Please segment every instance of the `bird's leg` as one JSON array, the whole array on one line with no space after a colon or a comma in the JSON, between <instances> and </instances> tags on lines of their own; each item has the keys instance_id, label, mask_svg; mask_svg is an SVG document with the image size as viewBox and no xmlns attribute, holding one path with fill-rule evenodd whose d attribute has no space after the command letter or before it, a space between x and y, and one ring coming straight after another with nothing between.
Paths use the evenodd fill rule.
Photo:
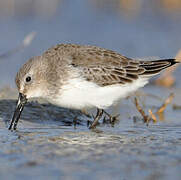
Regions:
<instances>
[{"instance_id":1,"label":"bird's leg","mask_svg":"<svg viewBox=\"0 0 181 180\"><path fill-rule=\"evenodd\" d=\"M78 120L77 117L78 116L74 117L73 121L74 129L76 129L77 121Z\"/></svg>"},{"instance_id":2,"label":"bird's leg","mask_svg":"<svg viewBox=\"0 0 181 180\"><path fill-rule=\"evenodd\" d=\"M102 109L98 109L97 107L97 113L95 117L94 116L94 120L89 128L90 129L94 129L98 123L98 122L101 118L103 114L103 110Z\"/></svg>"},{"instance_id":3,"label":"bird's leg","mask_svg":"<svg viewBox=\"0 0 181 180\"><path fill-rule=\"evenodd\" d=\"M115 116L113 116L108 113L104 110L103 109L103 113L107 115L109 119L110 123L114 123L116 121L120 114L118 114Z\"/></svg>"}]
</instances>

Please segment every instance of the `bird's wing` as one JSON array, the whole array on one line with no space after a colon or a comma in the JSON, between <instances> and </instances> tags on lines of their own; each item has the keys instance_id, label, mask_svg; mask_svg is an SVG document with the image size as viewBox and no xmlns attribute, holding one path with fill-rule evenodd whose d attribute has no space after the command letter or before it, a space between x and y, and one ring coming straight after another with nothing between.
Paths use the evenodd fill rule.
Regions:
<instances>
[{"instance_id":1,"label":"bird's wing","mask_svg":"<svg viewBox=\"0 0 181 180\"><path fill-rule=\"evenodd\" d=\"M72 65L77 68L80 68L83 76L86 80L93 82L101 86L106 86L116 84L125 84L130 83L142 76L143 77L144 76L149 77L159 73L162 70L172 65L174 60L174 59L159 60L153 61L144 61L134 60L121 55L121 54L106 49L89 46L86 46L72 53L71 58L72 56Z\"/></svg>"},{"instance_id":2,"label":"bird's wing","mask_svg":"<svg viewBox=\"0 0 181 180\"><path fill-rule=\"evenodd\" d=\"M176 63L174 59L170 59L150 61L144 61L134 60L126 57L116 52L102 48L94 46L86 46L71 44L61 44L54 47L55 51L61 52L61 54L67 55L71 60L70 64L74 67L80 69L80 72L86 80L93 82L101 86L106 86L116 84L125 84L130 83L142 76L149 77L159 73L162 70Z\"/></svg>"}]
</instances>

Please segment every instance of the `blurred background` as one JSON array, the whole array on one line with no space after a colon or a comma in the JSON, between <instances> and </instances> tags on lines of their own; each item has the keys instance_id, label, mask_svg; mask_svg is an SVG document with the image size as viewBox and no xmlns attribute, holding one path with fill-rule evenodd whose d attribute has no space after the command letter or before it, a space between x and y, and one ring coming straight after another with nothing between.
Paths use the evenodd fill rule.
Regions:
<instances>
[{"instance_id":1,"label":"blurred background","mask_svg":"<svg viewBox=\"0 0 181 180\"><path fill-rule=\"evenodd\" d=\"M181 66L173 73L177 81L174 85L174 77L170 76L172 88L149 85L135 94L138 100L130 98L122 101L120 106L108 110L115 115L120 114L119 120L114 123L102 121L96 131L90 131L86 126L88 118L81 116L80 112L76 112L50 105L34 102L29 102L22 114L17 131L13 132L8 131L8 124L13 115L16 104L17 94L15 87L14 79L17 71L30 57L39 55L52 46L61 43L73 43L95 45L114 50L128 57L137 58L153 57L168 58L173 58L177 55L181 48L181 0L0 0L0 166L0 179L16 180L23 179L29 180L36 179L68 179L73 180L88 179L95 179L148 180L180 180L181 160L181 83ZM162 107L167 108L163 112L157 113ZM150 112L153 112L149 122ZM157 119L152 119L154 114ZM80 123L75 117L80 118ZM75 121L77 125L74 129Z\"/></svg>"},{"instance_id":2,"label":"blurred background","mask_svg":"<svg viewBox=\"0 0 181 180\"><path fill-rule=\"evenodd\" d=\"M8 85L15 88L14 79L15 75L21 65L31 57L39 55L48 48L59 43L74 43L94 45L114 50L119 52L126 56L139 58L150 57L171 58L175 56L181 47L181 0L75 0L4 0L0 0L0 83L0 87ZM24 48L20 48L24 38L31 32L36 32L35 38ZM181 75L178 69L177 76ZM7 53L10 51L10 55Z\"/></svg>"}]
</instances>

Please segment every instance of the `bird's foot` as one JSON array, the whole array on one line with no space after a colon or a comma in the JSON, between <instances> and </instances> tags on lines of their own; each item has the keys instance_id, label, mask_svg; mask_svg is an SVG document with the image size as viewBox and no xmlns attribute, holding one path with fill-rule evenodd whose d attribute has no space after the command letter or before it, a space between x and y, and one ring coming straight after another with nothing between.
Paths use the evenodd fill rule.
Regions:
<instances>
[{"instance_id":1,"label":"bird's foot","mask_svg":"<svg viewBox=\"0 0 181 180\"><path fill-rule=\"evenodd\" d=\"M99 123L98 121L99 121L102 117L104 113L103 123L110 123L113 127L115 123L118 119L119 115L119 114L115 116L113 116L108 113L104 110L101 109L97 109L97 113L95 117L92 115L93 119L94 119L92 123L89 119L87 122L87 127L89 127L89 129L95 129L96 127Z\"/></svg>"},{"instance_id":2,"label":"bird's foot","mask_svg":"<svg viewBox=\"0 0 181 180\"><path fill-rule=\"evenodd\" d=\"M103 111L105 115L103 121L103 123L107 123L108 120L110 124L114 125L114 123L119 119L117 118L121 115L119 114L118 114L114 116L111 115L104 110ZM106 118L107 115L108 118Z\"/></svg>"}]
</instances>

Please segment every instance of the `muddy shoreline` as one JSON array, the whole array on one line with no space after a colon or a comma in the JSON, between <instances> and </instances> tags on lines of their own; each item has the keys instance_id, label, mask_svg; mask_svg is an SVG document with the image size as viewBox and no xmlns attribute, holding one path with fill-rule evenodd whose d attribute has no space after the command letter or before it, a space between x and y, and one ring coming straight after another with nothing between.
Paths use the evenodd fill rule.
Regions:
<instances>
[{"instance_id":1,"label":"muddy shoreline","mask_svg":"<svg viewBox=\"0 0 181 180\"><path fill-rule=\"evenodd\" d=\"M13 132L7 130L8 123L12 116L16 101L16 90L12 90L6 88L3 92L1 89L0 112L0 176L1 179L17 179L26 177L26 179L38 178L39 179L86 179L142 179L179 179L181 164L181 122L178 118L180 114L180 110L173 110L172 105L167 109L165 121L154 124L152 123L147 126L140 121L135 124L133 121L133 116L137 116L141 118L139 114L129 100L122 102L120 110L121 116L119 122L113 127L109 125L100 125L97 131L90 131L86 125L86 118L79 113L81 112L60 108L52 105L35 102L29 102L25 108L20 121L17 131ZM80 121L78 125L74 129L73 120L75 115L79 117ZM146 105L149 107L155 100L146 99ZM149 88L144 90L149 94ZM176 98L174 102L175 103L179 100ZM169 117L175 116L172 120ZM153 105L158 106L159 103Z\"/></svg>"}]
</instances>

